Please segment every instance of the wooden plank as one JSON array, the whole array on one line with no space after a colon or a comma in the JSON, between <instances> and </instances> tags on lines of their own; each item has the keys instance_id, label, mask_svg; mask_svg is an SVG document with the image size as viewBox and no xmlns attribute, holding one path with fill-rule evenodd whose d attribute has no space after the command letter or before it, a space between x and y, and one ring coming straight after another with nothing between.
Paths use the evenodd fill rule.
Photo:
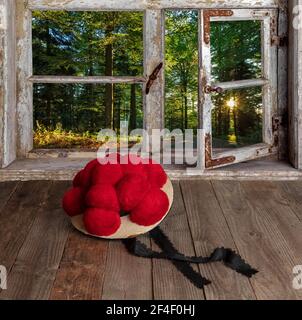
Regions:
<instances>
[{"instance_id":1,"label":"wooden plank","mask_svg":"<svg viewBox=\"0 0 302 320\"><path fill-rule=\"evenodd\" d=\"M267 7L277 7L279 2L278 0L261 0L257 1L253 0L226 0L217 2L217 0L143 0L88 0L84 1L80 0L65 0L61 1L55 0L29 0L29 8L33 10L111 10L138 10L168 8L172 9L205 8L219 8L232 7L243 8L250 7L254 8Z\"/></svg>"},{"instance_id":2,"label":"wooden plank","mask_svg":"<svg viewBox=\"0 0 302 320\"><path fill-rule=\"evenodd\" d=\"M213 182L214 188L237 246L245 259L261 272L251 279L251 283L258 299L301 299L302 295L302 291L295 291L292 286L294 265L301 264L302 256L301 252L302 240L302 227L298 219L290 209L286 201L279 197L278 189L273 182Z\"/></svg>"},{"instance_id":3,"label":"wooden plank","mask_svg":"<svg viewBox=\"0 0 302 320\"><path fill-rule=\"evenodd\" d=\"M62 260L59 269L57 273L56 278L50 297L51 300L97 300L101 299L105 274L106 260L109 242L86 236L73 229L69 236Z\"/></svg>"},{"instance_id":4,"label":"wooden plank","mask_svg":"<svg viewBox=\"0 0 302 320\"><path fill-rule=\"evenodd\" d=\"M175 299L180 300L204 300L204 294L203 290L197 288L178 271L170 261L162 260L156 260L154 259L152 264L153 266L153 283L154 299L159 300L171 300ZM161 224L161 228L169 238L177 249L182 253L189 256L194 256L195 254L193 243L183 202L179 182L173 183L174 191L174 201L173 206L166 220ZM152 240L152 249L157 250L157 247ZM198 266L193 266L198 273Z\"/></svg>"},{"instance_id":5,"label":"wooden plank","mask_svg":"<svg viewBox=\"0 0 302 320\"><path fill-rule=\"evenodd\" d=\"M294 22L289 24L289 43L288 47L289 51L289 68L288 72L289 78L288 84L289 92L289 157L291 162L295 168L300 169L302 168L302 125L302 54L301 56L302 48L302 30L299 26L300 24L300 20L302 0L293 0L288 2L289 7L288 11L289 15L289 21Z\"/></svg>"},{"instance_id":6,"label":"wooden plank","mask_svg":"<svg viewBox=\"0 0 302 320\"><path fill-rule=\"evenodd\" d=\"M231 248L237 251L229 229L221 209L214 192L211 182L205 181L181 181L181 187L183 195L189 223L197 255L208 256L216 247L226 247ZM214 263L216 264L201 265L200 268L202 274L212 281L212 284L205 288L206 299L211 300L228 300L239 299L250 300L255 298L252 288L248 279L227 268L222 263Z\"/></svg>"},{"instance_id":7,"label":"wooden plank","mask_svg":"<svg viewBox=\"0 0 302 320\"><path fill-rule=\"evenodd\" d=\"M141 84L146 82L146 78L142 77L115 76L112 77L108 76L89 76L85 77L67 76L41 76L37 75L29 78L29 80L33 83L59 84L75 84L79 83L84 84L105 84L109 83L114 84L126 83L127 84Z\"/></svg>"},{"instance_id":8,"label":"wooden plank","mask_svg":"<svg viewBox=\"0 0 302 320\"><path fill-rule=\"evenodd\" d=\"M27 80L32 74L32 13L27 7L27 1L16 1L16 18L17 52L17 109L17 157L26 157L26 154L33 149L33 88L32 83Z\"/></svg>"},{"instance_id":9,"label":"wooden plank","mask_svg":"<svg viewBox=\"0 0 302 320\"><path fill-rule=\"evenodd\" d=\"M0 213L9 200L16 189L18 184L18 182L2 182L4 183L0 183Z\"/></svg>"},{"instance_id":10,"label":"wooden plank","mask_svg":"<svg viewBox=\"0 0 302 320\"><path fill-rule=\"evenodd\" d=\"M160 63L164 63L164 13L160 10L146 10L145 14L144 33L144 46L145 50L144 57L144 68L145 76L148 77L152 74L154 70ZM163 129L164 125L164 68L162 68L157 79L153 84L148 95L144 94L144 127L150 135L154 133L153 129ZM154 154L157 150L154 142L152 146ZM144 91L146 91L146 86L144 86Z\"/></svg>"},{"instance_id":11,"label":"wooden plank","mask_svg":"<svg viewBox=\"0 0 302 320\"><path fill-rule=\"evenodd\" d=\"M295 213L301 222L302 220L302 182L300 181L294 181L290 182L289 181L285 182L279 182L279 184L282 190L282 193L286 199L287 199L290 206Z\"/></svg>"},{"instance_id":12,"label":"wooden plank","mask_svg":"<svg viewBox=\"0 0 302 320\"><path fill-rule=\"evenodd\" d=\"M282 120L280 124L279 131L279 159L281 160L288 159L288 132L289 128L288 123L288 85L288 46L278 47L278 114ZM288 22L289 24L288 15L288 8L286 7L279 10L278 25L278 35L281 37L288 36Z\"/></svg>"},{"instance_id":13,"label":"wooden plank","mask_svg":"<svg viewBox=\"0 0 302 320\"><path fill-rule=\"evenodd\" d=\"M0 260L2 265L4 265L9 272L13 265L21 247L30 230L34 220L38 213L38 210L42 202L46 199L49 188L49 182L41 182L20 182L13 195L6 205L5 205L0 213L0 226L1 224L0 233Z\"/></svg>"},{"instance_id":14,"label":"wooden plank","mask_svg":"<svg viewBox=\"0 0 302 320\"><path fill-rule=\"evenodd\" d=\"M15 28L16 24L14 20L15 14L15 1L1 0L0 3L0 168L7 166L16 159L16 110L16 65L15 60L16 56L16 35Z\"/></svg>"},{"instance_id":15,"label":"wooden plank","mask_svg":"<svg viewBox=\"0 0 302 320\"><path fill-rule=\"evenodd\" d=\"M110 241L108 250L102 297L103 300L150 300L153 298L152 287L152 261L148 259L140 258L130 255L121 241ZM148 237L139 237L140 241L143 241L146 245L150 246L150 241Z\"/></svg>"},{"instance_id":16,"label":"wooden plank","mask_svg":"<svg viewBox=\"0 0 302 320\"><path fill-rule=\"evenodd\" d=\"M31 228L22 246L12 269L8 277L8 289L1 292L0 299L28 299L32 300L37 299L48 299L63 252L69 231L69 222L61 207L61 200L63 195L70 183L64 182L52 183L49 189L44 185L44 191L47 191L47 199L38 207L32 204L32 209L37 213ZM26 198L32 200L27 192ZM24 211L19 213L19 217L26 212ZM10 254L10 250L6 249L7 254Z\"/></svg>"}]
</instances>

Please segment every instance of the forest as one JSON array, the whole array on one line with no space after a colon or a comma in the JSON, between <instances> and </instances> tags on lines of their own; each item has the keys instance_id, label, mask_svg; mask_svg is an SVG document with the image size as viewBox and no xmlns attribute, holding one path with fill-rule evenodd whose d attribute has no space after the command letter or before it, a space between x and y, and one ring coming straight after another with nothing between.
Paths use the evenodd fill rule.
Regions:
<instances>
[{"instance_id":1,"label":"forest","mask_svg":"<svg viewBox=\"0 0 302 320\"><path fill-rule=\"evenodd\" d=\"M33 52L33 75L92 76L144 76L143 12L96 12L34 11L32 24ZM95 148L99 145L96 139L98 131L104 128L111 128L119 132L120 121L127 121L130 129L143 128L143 95L142 84L34 84L34 143L36 148ZM199 70L198 11L165 11L165 125L167 129L198 129L198 78ZM220 82L258 78L262 77L261 54L261 23L256 21L237 21L235 22L212 22L211 27L211 48L212 82ZM213 106L212 120L213 128L213 143L215 148L236 147L262 142L262 87L237 90L231 90L212 96Z\"/></svg>"}]
</instances>

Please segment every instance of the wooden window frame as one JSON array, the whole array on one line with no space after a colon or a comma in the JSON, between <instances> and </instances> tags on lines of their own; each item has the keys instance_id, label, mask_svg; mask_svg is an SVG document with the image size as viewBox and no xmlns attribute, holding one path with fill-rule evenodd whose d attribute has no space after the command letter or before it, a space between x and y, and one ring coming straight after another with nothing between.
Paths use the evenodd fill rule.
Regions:
<instances>
[{"instance_id":1,"label":"wooden window frame","mask_svg":"<svg viewBox=\"0 0 302 320\"><path fill-rule=\"evenodd\" d=\"M202 44L201 51L201 69L202 85L200 90L200 94L202 98L202 119L205 138L205 165L206 169L211 169L251 160L278 153L278 138L276 138L278 126L273 124L276 121L278 112L277 107L277 70L277 46L271 44L273 37L277 35L277 28L276 26L278 11L274 9L262 9L258 10L250 9L234 9L220 11L214 10L207 10L203 11L200 17L200 26L202 39L199 40ZM225 90L232 89L239 89L260 86L262 87L263 107L263 142L261 143L232 150L222 152L214 156L212 145L212 111L213 103L211 98L211 94L205 92L205 85L219 87ZM212 67L211 58L211 46L209 25L211 22L232 21L247 21L254 20L261 21L262 25L262 78L218 83L211 83L211 71Z\"/></svg>"},{"instance_id":2,"label":"wooden window frame","mask_svg":"<svg viewBox=\"0 0 302 320\"><path fill-rule=\"evenodd\" d=\"M146 79L160 62L164 61L164 9L196 9L200 10L217 9L251 9L275 10L283 7L287 1L273 0L263 0L259 1L247 0L210 1L206 0L161 0L157 1L149 0L88 0L84 1L78 0L61 1L53 0L16 0L16 9L17 29L16 33L17 43L17 96L16 113L17 131L15 149L17 158L27 157L33 148L33 126L32 122L33 108L33 83L45 82L50 83L131 83L143 83L145 88ZM61 77L59 82L52 77L32 77L32 48L31 29L32 25L31 14L33 10L73 10L83 11L87 10L96 11L112 10L129 11L144 11L145 15L144 22L144 75L135 79L129 77L121 79L109 79L104 77L92 78L71 78ZM164 122L164 70L162 70L150 93L144 96L144 121L146 129L162 129ZM278 87L284 83L284 79L278 82ZM286 140L279 142L283 144L282 151ZM278 95L278 101L284 98L284 94L280 99ZM282 108L288 108L286 103ZM277 107L280 114L281 107ZM14 157L10 157L11 163Z\"/></svg>"}]
</instances>

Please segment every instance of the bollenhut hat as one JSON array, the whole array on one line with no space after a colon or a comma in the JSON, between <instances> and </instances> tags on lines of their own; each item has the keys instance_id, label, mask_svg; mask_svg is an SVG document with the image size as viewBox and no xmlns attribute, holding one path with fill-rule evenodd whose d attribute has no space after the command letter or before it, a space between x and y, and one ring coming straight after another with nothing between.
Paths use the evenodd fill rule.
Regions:
<instances>
[{"instance_id":1,"label":"bollenhut hat","mask_svg":"<svg viewBox=\"0 0 302 320\"><path fill-rule=\"evenodd\" d=\"M73 187L65 193L63 200L63 207L66 213L71 217L71 221L74 227L82 233L96 237L108 239L121 239L134 238L140 235L147 233L158 226L165 218L168 214L171 208L173 200L173 187L170 180L161 166L152 160L139 157L135 155L129 155L111 154L101 159L96 159L88 163L85 168L76 175L73 181Z\"/></svg>"}]
</instances>

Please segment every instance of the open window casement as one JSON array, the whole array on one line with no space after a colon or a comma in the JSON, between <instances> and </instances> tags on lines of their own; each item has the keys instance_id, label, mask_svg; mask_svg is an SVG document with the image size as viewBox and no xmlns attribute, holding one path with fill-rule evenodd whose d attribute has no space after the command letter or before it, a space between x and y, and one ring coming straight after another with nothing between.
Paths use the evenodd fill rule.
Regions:
<instances>
[{"instance_id":1,"label":"open window casement","mask_svg":"<svg viewBox=\"0 0 302 320\"><path fill-rule=\"evenodd\" d=\"M299 109L297 101L299 84L301 80L298 74L299 70L297 62L299 49L295 39L299 39L299 30L291 30L289 48L293 65L288 75L291 80L296 82L290 85L291 92L291 105L287 105L287 47L280 48L280 37L287 34L287 1L268 0L258 1L245 0L241 1L159 0L161 1L145 0L128 1L120 0L89 0L85 1L75 0L68 1L46 0L11 1L1 0L1 12L7 17L0 23L8 26L2 33L10 49L5 46L3 62L4 72L9 75L15 74L17 79L16 89L9 78L4 79L4 97L16 97L16 104L4 101L2 109L11 117L3 118L8 124L0 125L1 151L0 160L2 167L6 167L15 159L30 157L33 151L33 87L38 84L96 84L100 85L134 83L142 86L144 128L149 131L153 129L164 129L165 91L165 66L161 69L148 94L146 94L146 85L152 72L160 63L165 62L165 10L194 10L199 12L199 82L198 86L199 96L198 116L199 128L203 130L204 136L197 151L202 161L203 169L213 169L272 155L288 155L287 144L287 131L290 135L290 159L296 168L300 168L301 161L300 134ZM45 75L33 74L32 55L32 14L34 10L101 11L141 11L144 15L144 70L143 75L134 76L115 76L111 77L101 76L88 77ZM216 36L218 31L223 31L225 25L230 26L237 22L252 22L261 39L261 47L255 63L256 74L249 74L242 78L235 76L226 77L217 72L220 60L213 58L218 42ZM257 134L257 139L252 140L247 136L234 147L233 143L237 133L232 132L233 123L237 118L241 97L248 106L251 95L259 99L250 106L257 109L258 120L254 131L249 129L248 134ZM216 102L224 98L223 107L228 108L230 114L226 124L231 128L227 137L220 134L217 119L220 117ZM291 122L288 131L285 119L289 109ZM8 52L16 52L16 69L11 62L12 55ZM6 7L12 12L16 11L15 20L9 18ZM290 5L290 11L295 4L299 4L302 0L295 0ZM43 157L47 157L47 150L43 150ZM50 157L54 157L54 152L50 152ZM18 45L14 51L14 43Z\"/></svg>"},{"instance_id":2,"label":"open window casement","mask_svg":"<svg viewBox=\"0 0 302 320\"><path fill-rule=\"evenodd\" d=\"M201 28L201 68L200 72L201 78L201 108L202 126L204 130L205 138L204 146L205 150L205 168L210 169L251 160L278 153L277 82L277 48L272 41L276 33L277 10L249 10L245 9L229 10L222 10L202 10L200 20ZM237 80L235 75L226 75L221 72L214 72L212 56L213 33L211 31L216 25L221 24L220 29L225 26L226 32L236 32L236 23L233 28L228 27L235 22L247 23L251 22L255 28L255 37L261 37L261 48L259 48L259 61L254 62L260 70ZM260 138L258 143L231 149L222 148L214 148L213 135L213 109L215 109L213 94L219 97L224 95L223 102L229 110L230 116L229 121L236 121L236 110L242 101L236 101L244 99L246 104L254 103L259 117L259 128L253 128L254 132L260 130ZM253 97L259 95L258 106L256 101L248 101L247 95ZM223 55L220 60L216 61L219 70L219 64L223 63ZM235 46L237 42L233 41L228 46ZM224 82L219 76L224 77ZM244 37L239 41L245 41ZM223 120L218 119L221 123Z\"/></svg>"}]
</instances>

